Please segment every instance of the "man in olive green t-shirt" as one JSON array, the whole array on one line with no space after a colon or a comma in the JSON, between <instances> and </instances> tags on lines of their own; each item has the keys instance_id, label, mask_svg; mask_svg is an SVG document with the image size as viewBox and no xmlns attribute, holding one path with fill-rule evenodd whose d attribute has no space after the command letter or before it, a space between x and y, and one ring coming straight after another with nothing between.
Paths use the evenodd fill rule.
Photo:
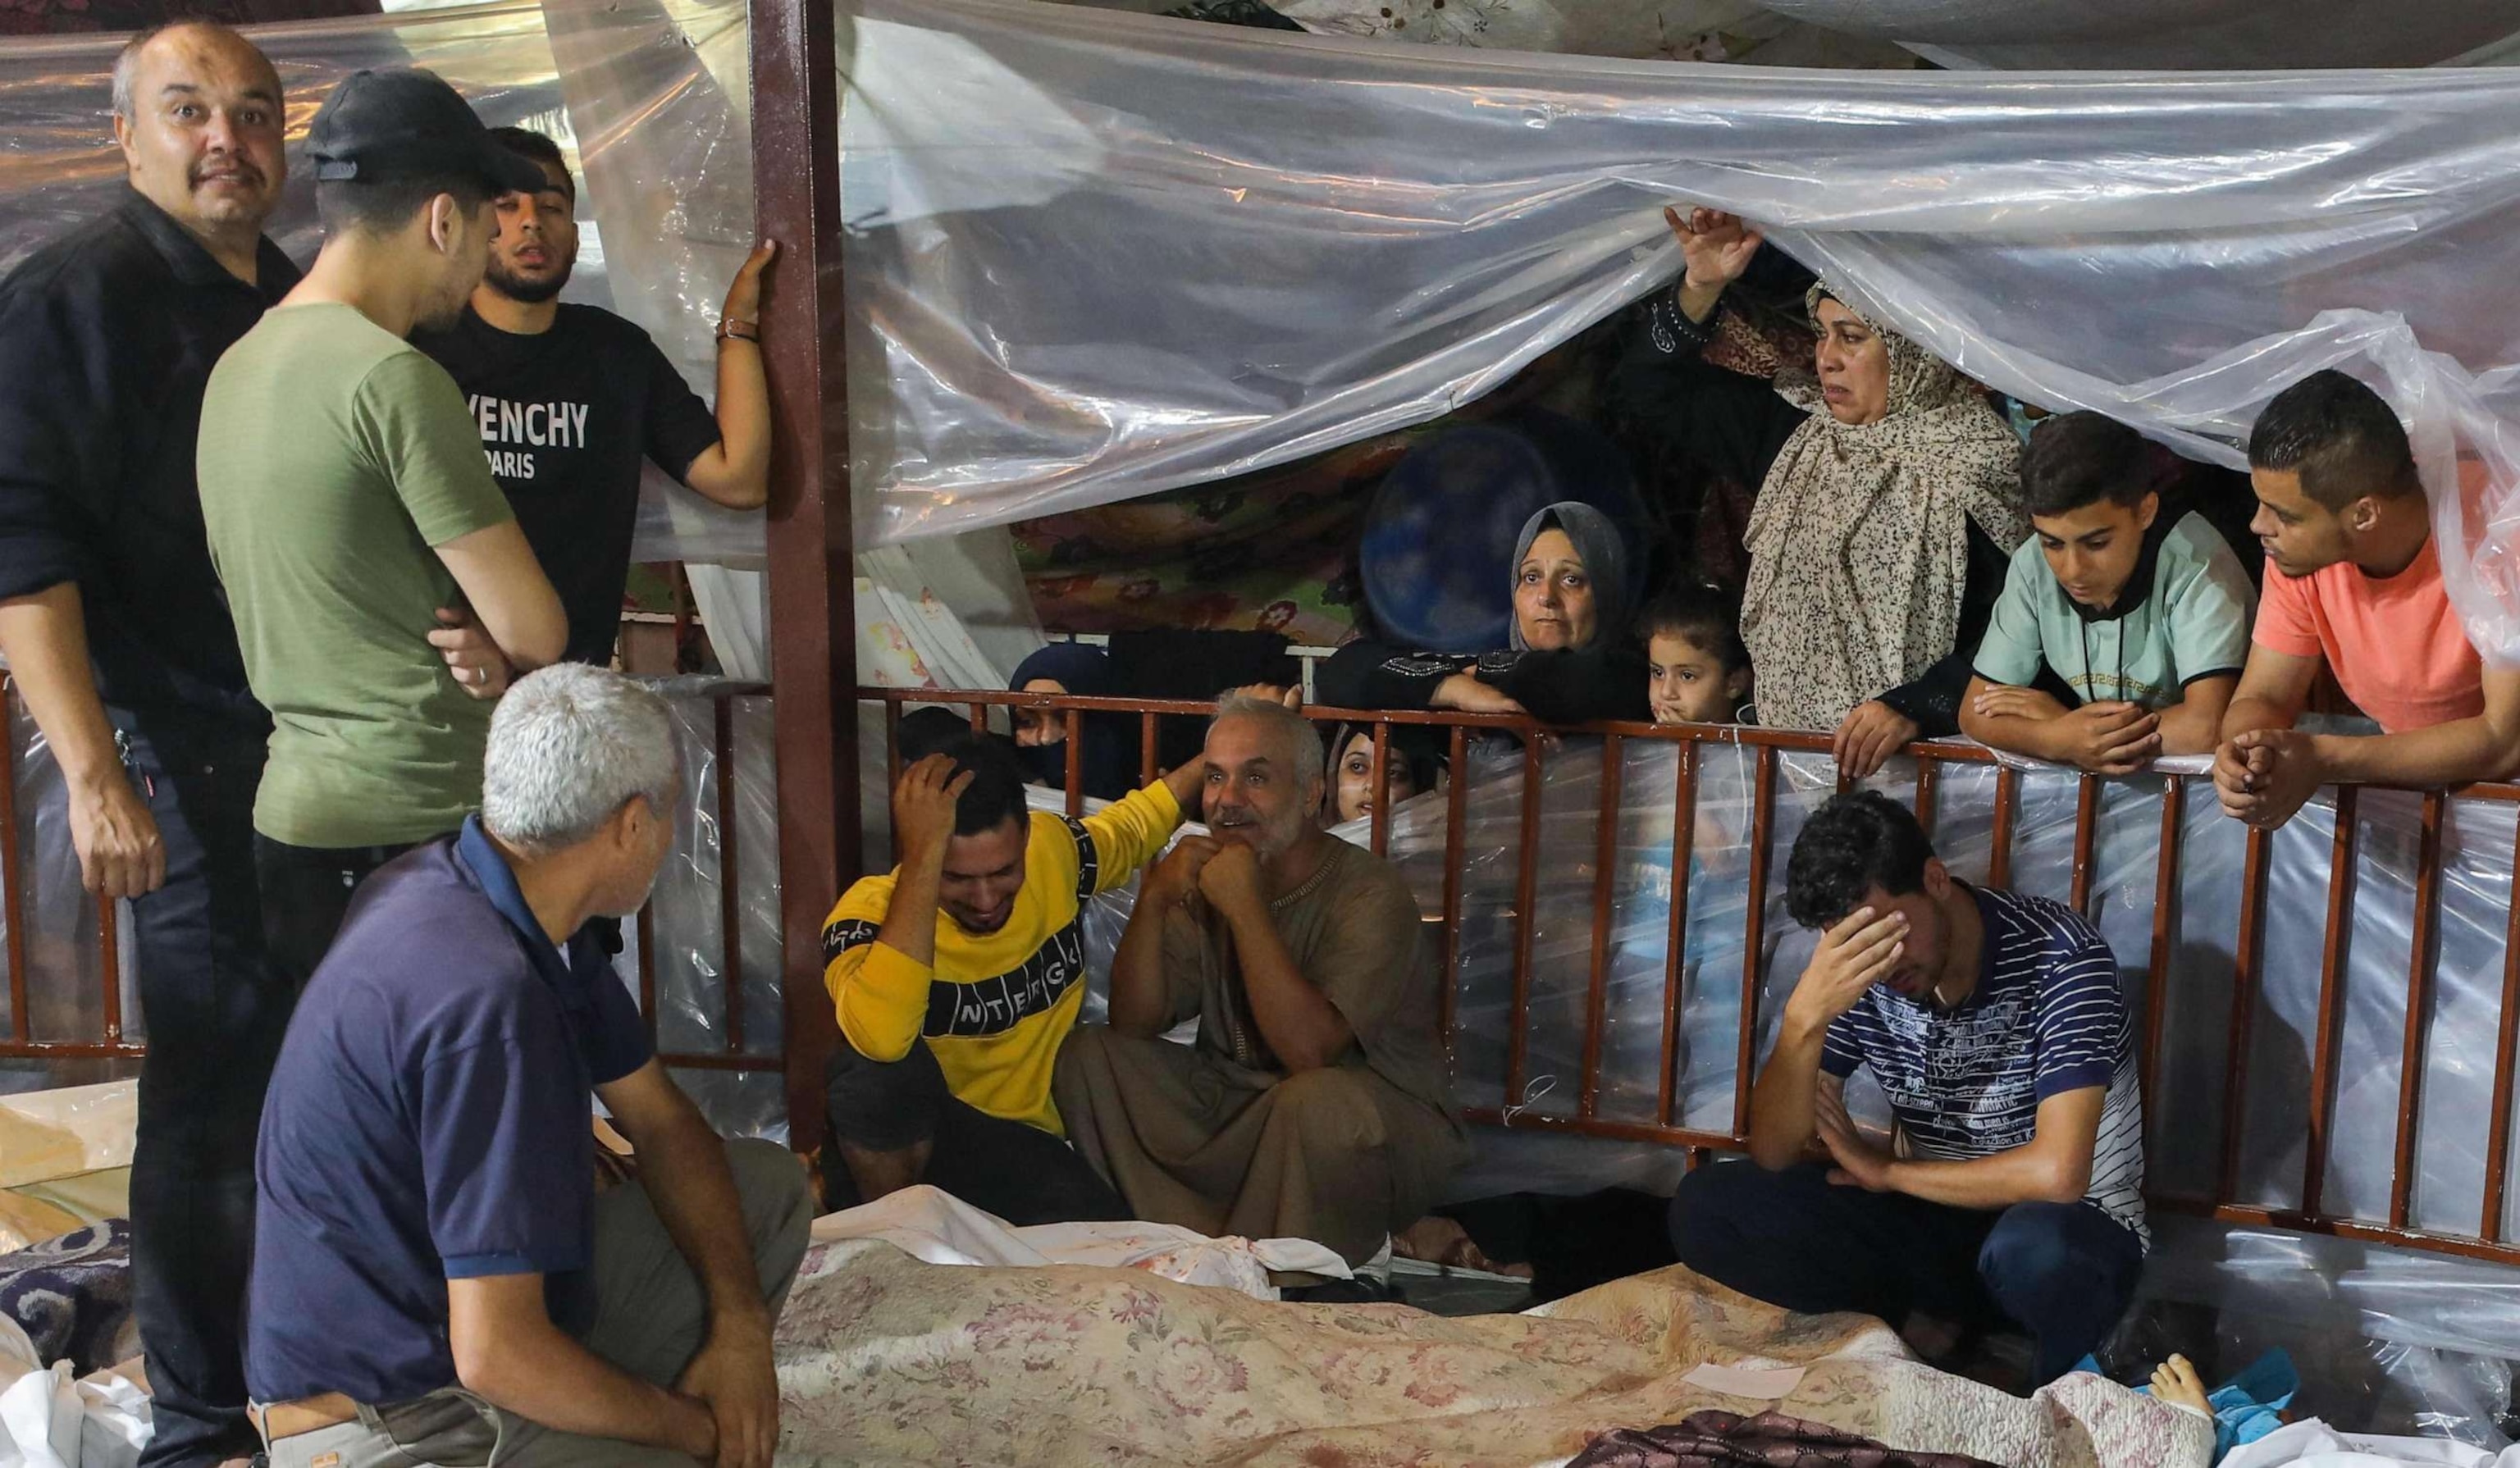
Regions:
<instances>
[{"instance_id":1,"label":"man in olive green t-shirt","mask_svg":"<svg viewBox=\"0 0 2520 1468\"><path fill-rule=\"evenodd\" d=\"M403 339L416 327L451 322L484 272L497 193L539 185L540 173L498 147L452 87L426 71L359 72L338 86L308 133L327 243L303 282L220 360L207 384L198 454L199 482L212 555L235 613L249 685L275 722L254 816L267 942L277 963L302 984L330 945L357 882L402 849L456 829L477 805L491 700L514 673L557 659L565 640L564 616L485 463L475 427L451 378Z\"/></svg>"}]
</instances>

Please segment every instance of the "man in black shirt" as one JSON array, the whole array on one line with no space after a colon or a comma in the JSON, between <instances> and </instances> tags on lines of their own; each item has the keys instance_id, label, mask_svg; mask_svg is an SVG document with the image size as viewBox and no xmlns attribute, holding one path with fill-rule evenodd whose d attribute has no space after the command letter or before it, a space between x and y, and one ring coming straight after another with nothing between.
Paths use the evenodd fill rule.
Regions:
<instances>
[{"instance_id":1,"label":"man in black shirt","mask_svg":"<svg viewBox=\"0 0 2520 1468\"><path fill-rule=\"evenodd\" d=\"M575 184L552 139L522 128L499 128L492 136L545 172L549 186L534 195L509 194L497 200L499 229L484 281L454 328L414 336L414 343L444 366L468 397L490 464L541 565L559 593L570 626L566 659L608 665L614 647L631 553L643 458L721 506L748 510L766 501L770 425L768 389L756 334L762 276L773 246L755 249L730 289L717 337L717 406L714 417L644 331L609 311L556 299L569 280L578 251Z\"/></svg>"},{"instance_id":2,"label":"man in black shirt","mask_svg":"<svg viewBox=\"0 0 2520 1468\"><path fill-rule=\"evenodd\" d=\"M112 211L42 245L0 283L0 650L68 781L71 838L89 890L131 901L141 1000L148 1032L131 1188L136 1306L156 1400L148 1464L203 1464L253 1451L240 1356L241 1315L250 1248L255 1127L293 996L265 963L249 823L270 722L248 689L233 623L209 556L194 472L203 384L217 359L297 282L300 272L261 232L286 179L282 87L270 63L245 39L216 24L182 22L135 39L113 70L113 124L130 186Z\"/></svg>"}]
</instances>

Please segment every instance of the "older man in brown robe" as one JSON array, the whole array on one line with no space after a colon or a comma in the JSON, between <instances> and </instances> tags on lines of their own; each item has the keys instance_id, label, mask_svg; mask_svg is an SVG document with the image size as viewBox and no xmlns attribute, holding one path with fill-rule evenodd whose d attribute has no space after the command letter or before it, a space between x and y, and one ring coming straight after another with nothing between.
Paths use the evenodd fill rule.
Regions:
<instances>
[{"instance_id":1,"label":"older man in brown robe","mask_svg":"<svg viewBox=\"0 0 2520 1468\"><path fill-rule=\"evenodd\" d=\"M1445 1177L1469 1155L1449 1099L1437 1017L1437 979L1417 903L1394 866L1314 826L1324 781L1322 743L1301 716L1262 698L1229 694L1205 740L1205 808L1213 834L1187 837L1148 874L1113 965L1109 1024L1074 1031L1058 1057L1054 1092L1071 1141L1143 1218L1224 1235L1311 1238L1361 1264L1427 1208ZM1195 1016L1196 1044L1183 1046L1160 1037Z\"/></svg>"}]
</instances>

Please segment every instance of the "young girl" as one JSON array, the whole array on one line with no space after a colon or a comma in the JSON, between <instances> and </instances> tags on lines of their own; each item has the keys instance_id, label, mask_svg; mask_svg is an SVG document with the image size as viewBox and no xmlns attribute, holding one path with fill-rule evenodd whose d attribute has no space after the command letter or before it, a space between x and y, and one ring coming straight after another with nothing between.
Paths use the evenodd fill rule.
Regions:
<instances>
[{"instance_id":1,"label":"young girl","mask_svg":"<svg viewBox=\"0 0 2520 1468\"><path fill-rule=\"evenodd\" d=\"M1749 654L1739 634L1735 607L1717 588L1700 584L1680 584L1664 591L1640 616L1635 630L1647 648L1648 695L1653 723L1755 723L1752 707L1753 674Z\"/></svg>"}]
</instances>

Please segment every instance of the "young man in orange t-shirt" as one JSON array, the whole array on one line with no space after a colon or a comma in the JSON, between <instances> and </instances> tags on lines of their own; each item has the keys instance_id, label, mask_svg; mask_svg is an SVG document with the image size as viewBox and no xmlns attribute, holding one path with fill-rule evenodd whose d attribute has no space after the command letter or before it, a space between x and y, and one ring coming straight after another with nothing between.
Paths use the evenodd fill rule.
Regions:
<instances>
[{"instance_id":1,"label":"young man in orange t-shirt","mask_svg":"<svg viewBox=\"0 0 2520 1468\"><path fill-rule=\"evenodd\" d=\"M2268 552L2265 582L2247 666L2222 726L2214 776L2226 813L2261 829L2281 826L2323 782L2428 786L2509 778L2520 772L2520 672L2484 667L2447 598L2426 502L2404 426L2378 394L2343 373L2322 370L2279 393L2256 422L2250 444L2252 482L2261 507L2252 524ZM2293 729L2323 661L2348 696L2383 728L2378 735L2311 734Z\"/></svg>"}]
</instances>

